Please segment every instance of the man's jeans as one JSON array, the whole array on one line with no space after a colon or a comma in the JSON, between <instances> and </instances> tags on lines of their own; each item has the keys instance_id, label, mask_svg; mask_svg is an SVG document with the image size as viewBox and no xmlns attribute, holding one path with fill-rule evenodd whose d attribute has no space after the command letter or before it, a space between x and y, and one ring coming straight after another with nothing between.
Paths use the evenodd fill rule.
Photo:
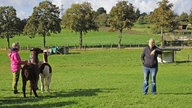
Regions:
<instances>
[{"instance_id":1,"label":"man's jeans","mask_svg":"<svg viewBox=\"0 0 192 108\"><path fill-rule=\"evenodd\" d=\"M147 94L149 86L148 80L149 82L149 75L151 78L151 92L152 94L156 94L156 77L158 69L157 67L155 68L151 68L143 66L144 77L144 81L142 91L143 89L143 94Z\"/></svg>"}]
</instances>

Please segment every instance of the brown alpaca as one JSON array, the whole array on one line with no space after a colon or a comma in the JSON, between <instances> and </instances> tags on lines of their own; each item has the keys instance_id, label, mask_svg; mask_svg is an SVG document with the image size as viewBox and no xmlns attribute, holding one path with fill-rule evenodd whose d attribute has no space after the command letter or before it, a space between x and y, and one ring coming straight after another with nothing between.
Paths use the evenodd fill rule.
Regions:
<instances>
[{"instance_id":1,"label":"brown alpaca","mask_svg":"<svg viewBox=\"0 0 192 108\"><path fill-rule=\"evenodd\" d=\"M22 80L23 84L22 88L24 97L26 97L26 86L28 79L30 82L30 95L32 95L32 89L35 96L35 97L39 97L38 96L36 92L36 89L39 76L39 72L38 59L38 54L43 53L43 52L44 51L39 48L34 48L30 51L32 51L32 58L33 58L32 62L30 62L27 64L23 66L22 71Z\"/></svg>"},{"instance_id":2,"label":"brown alpaca","mask_svg":"<svg viewBox=\"0 0 192 108\"><path fill-rule=\"evenodd\" d=\"M40 69L40 75L39 73L41 85L41 91L44 92L44 88L46 85L46 89L49 93L50 88L49 90L51 79L52 73L52 69L50 65L48 63L48 56L47 52L44 52L43 56L44 60L43 61L43 65L42 63L39 69Z\"/></svg>"}]
</instances>

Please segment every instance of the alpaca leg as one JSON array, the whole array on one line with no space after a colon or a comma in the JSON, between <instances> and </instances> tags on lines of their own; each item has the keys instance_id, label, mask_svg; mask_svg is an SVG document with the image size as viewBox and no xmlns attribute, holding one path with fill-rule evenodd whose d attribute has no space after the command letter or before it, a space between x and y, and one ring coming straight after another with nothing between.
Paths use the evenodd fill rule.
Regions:
<instances>
[{"instance_id":1,"label":"alpaca leg","mask_svg":"<svg viewBox=\"0 0 192 108\"><path fill-rule=\"evenodd\" d=\"M41 92L44 92L44 78L43 74L40 74L41 87Z\"/></svg>"},{"instance_id":2,"label":"alpaca leg","mask_svg":"<svg viewBox=\"0 0 192 108\"><path fill-rule=\"evenodd\" d=\"M51 81L51 74L49 74L48 78L47 76L47 80L46 83L47 81L46 87L47 85L47 91L50 92L50 89L49 89Z\"/></svg>"},{"instance_id":3,"label":"alpaca leg","mask_svg":"<svg viewBox=\"0 0 192 108\"><path fill-rule=\"evenodd\" d=\"M49 77L47 77L46 80L46 88L49 93Z\"/></svg>"},{"instance_id":4,"label":"alpaca leg","mask_svg":"<svg viewBox=\"0 0 192 108\"><path fill-rule=\"evenodd\" d=\"M32 95L33 83L34 82L30 81L30 87L29 85L30 89L30 95Z\"/></svg>"},{"instance_id":5,"label":"alpaca leg","mask_svg":"<svg viewBox=\"0 0 192 108\"><path fill-rule=\"evenodd\" d=\"M39 70L37 70L36 77L36 90L39 89L38 87L39 75Z\"/></svg>"},{"instance_id":6,"label":"alpaca leg","mask_svg":"<svg viewBox=\"0 0 192 108\"><path fill-rule=\"evenodd\" d=\"M36 92L36 88L33 89L33 90L35 97L39 97L38 96Z\"/></svg>"},{"instance_id":7,"label":"alpaca leg","mask_svg":"<svg viewBox=\"0 0 192 108\"><path fill-rule=\"evenodd\" d=\"M36 92L36 85L35 82L32 86L33 94L34 92L35 97L39 97L38 96Z\"/></svg>"},{"instance_id":8,"label":"alpaca leg","mask_svg":"<svg viewBox=\"0 0 192 108\"><path fill-rule=\"evenodd\" d=\"M23 87L22 85L23 96L26 97L26 82L27 81L23 80Z\"/></svg>"}]
</instances>

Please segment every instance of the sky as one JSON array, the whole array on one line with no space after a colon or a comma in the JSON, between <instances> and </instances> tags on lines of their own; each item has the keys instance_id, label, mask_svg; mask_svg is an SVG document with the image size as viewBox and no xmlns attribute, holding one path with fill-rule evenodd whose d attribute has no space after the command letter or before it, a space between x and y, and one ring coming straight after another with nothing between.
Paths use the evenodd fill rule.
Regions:
<instances>
[{"instance_id":1,"label":"sky","mask_svg":"<svg viewBox=\"0 0 192 108\"><path fill-rule=\"evenodd\" d=\"M22 19L27 18L32 15L33 9L34 7L39 5L40 1L41 2L45 0L0 0L0 6L12 6L16 9L17 13L17 16ZM52 3L65 10L71 7L71 4L76 3L90 2L92 6L93 10L95 10L95 12L98 8L102 7L109 13L112 7L115 6L118 1L121 1L119 0L50 0ZM156 8L158 7L157 1L158 2L163 0L128 0L129 3L132 3L134 7L139 9L141 13L145 12L148 13L152 11ZM191 9L192 9L192 0L169 0L169 3L173 3L174 6L173 6L172 10L179 15L183 12L185 12L189 14Z\"/></svg>"}]
</instances>

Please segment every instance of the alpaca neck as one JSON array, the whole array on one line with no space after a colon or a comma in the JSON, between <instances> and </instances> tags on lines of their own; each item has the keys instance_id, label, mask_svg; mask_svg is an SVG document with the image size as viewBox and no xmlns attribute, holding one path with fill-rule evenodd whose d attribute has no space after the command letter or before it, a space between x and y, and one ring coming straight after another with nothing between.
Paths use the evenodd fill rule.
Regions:
<instances>
[{"instance_id":1,"label":"alpaca neck","mask_svg":"<svg viewBox=\"0 0 192 108\"><path fill-rule=\"evenodd\" d=\"M48 62L48 56L46 52L43 54L43 62L46 63Z\"/></svg>"},{"instance_id":2,"label":"alpaca neck","mask_svg":"<svg viewBox=\"0 0 192 108\"><path fill-rule=\"evenodd\" d=\"M39 60L38 62L38 54L34 52L32 55L32 63L34 64L38 64Z\"/></svg>"},{"instance_id":3,"label":"alpaca neck","mask_svg":"<svg viewBox=\"0 0 192 108\"><path fill-rule=\"evenodd\" d=\"M33 62L31 63L38 64L38 57L34 57L33 60Z\"/></svg>"}]
</instances>

